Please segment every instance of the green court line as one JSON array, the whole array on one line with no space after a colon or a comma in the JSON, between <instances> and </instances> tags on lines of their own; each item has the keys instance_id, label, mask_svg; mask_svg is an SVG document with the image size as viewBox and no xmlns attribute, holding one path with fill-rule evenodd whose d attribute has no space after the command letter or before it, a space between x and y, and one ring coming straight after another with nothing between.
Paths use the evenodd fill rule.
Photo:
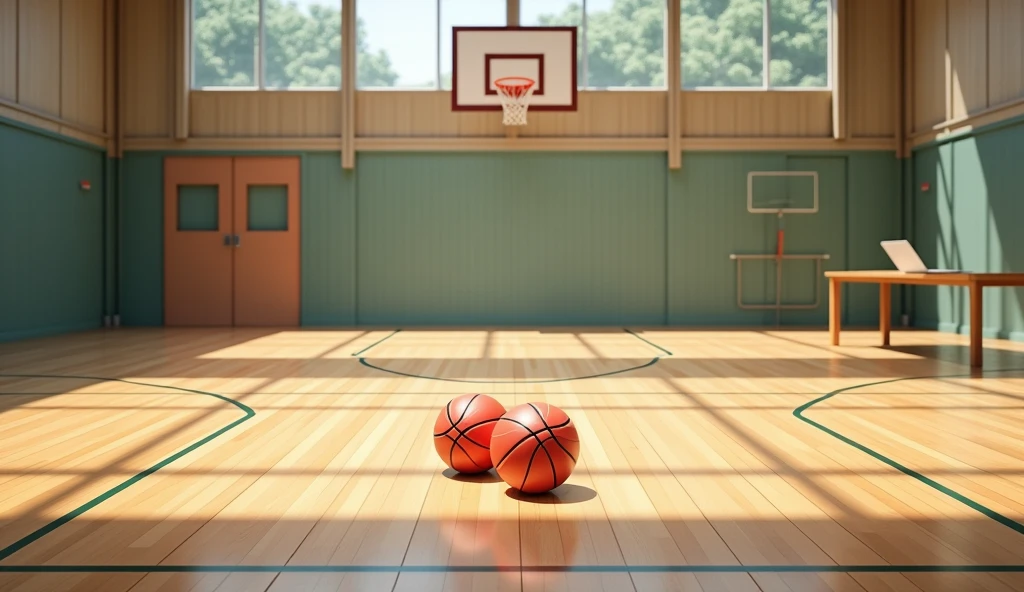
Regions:
<instances>
[{"instance_id":1,"label":"green court line","mask_svg":"<svg viewBox=\"0 0 1024 592\"><path fill-rule=\"evenodd\" d=\"M13 554L114 496L148 476L201 447L255 416L255 412L243 403L219 394L180 387L159 385L114 378L66 375L0 374L0 377L12 378L68 379L118 382L142 386L167 389L209 396L230 403L244 412L245 416L231 423L135 475L13 543L0 550L0 562ZM4 569L10 566L0 566Z\"/></svg>"},{"instance_id":2,"label":"green court line","mask_svg":"<svg viewBox=\"0 0 1024 592\"><path fill-rule=\"evenodd\" d=\"M664 348L645 338L633 331L628 328L624 328L624 331L660 350L669 356L673 356L672 352Z\"/></svg>"},{"instance_id":3,"label":"green court line","mask_svg":"<svg viewBox=\"0 0 1024 592\"><path fill-rule=\"evenodd\" d=\"M838 395L857 389L909 380L957 378L969 378L975 374L958 374L950 375L908 377L885 380L837 389L807 403L794 410L793 415L802 421L894 468L945 495L1024 535L1024 525L987 507L976 501L898 462L819 423L804 416L803 413L815 405ZM1024 367L1013 369L981 370L981 374L1016 372L1024 371Z\"/></svg>"},{"instance_id":4,"label":"green court line","mask_svg":"<svg viewBox=\"0 0 1024 592\"><path fill-rule=\"evenodd\" d=\"M372 364L364 357L359 358L360 363L369 368L405 377L427 379L440 381L473 384L535 384L563 382L605 377L650 367L657 363L661 358L660 356L652 359L647 363L623 369L585 376L550 379L532 380L521 380L505 381L454 379L400 372ZM627 328L623 328L626 332L668 354L673 355L669 351L645 339ZM400 330L396 331L380 341L388 339ZM370 348L366 348L353 356L365 351Z\"/></svg>"},{"instance_id":5,"label":"green court line","mask_svg":"<svg viewBox=\"0 0 1024 592\"><path fill-rule=\"evenodd\" d=\"M358 359L364 366L388 373L406 377L426 379L449 382L477 384L529 384L552 383L581 380L604 377L624 373L649 367L657 363L662 358L656 357L644 364L622 369L591 375L574 377L534 380L515 380L511 381L455 379L406 373L374 365L362 357Z\"/></svg>"},{"instance_id":6,"label":"green court line","mask_svg":"<svg viewBox=\"0 0 1024 592\"><path fill-rule=\"evenodd\" d=\"M1024 565L813 565L577 565L555 566L548 565L528 566L500 565L231 565L0 565L0 573L269 573L493 573L497 572L528 573L552 572L557 573L940 573L949 572L993 573L1024 572Z\"/></svg>"},{"instance_id":7,"label":"green court line","mask_svg":"<svg viewBox=\"0 0 1024 592\"><path fill-rule=\"evenodd\" d=\"M389 339L402 330L400 329L396 329L390 334L372 344L357 352L351 354L352 357L356 357L372 348L381 343Z\"/></svg>"}]
</instances>

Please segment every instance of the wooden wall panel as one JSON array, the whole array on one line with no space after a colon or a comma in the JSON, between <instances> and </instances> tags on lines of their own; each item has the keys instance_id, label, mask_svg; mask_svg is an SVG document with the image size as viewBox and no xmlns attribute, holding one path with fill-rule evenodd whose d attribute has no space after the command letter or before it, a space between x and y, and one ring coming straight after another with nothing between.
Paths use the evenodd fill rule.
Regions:
<instances>
[{"instance_id":1,"label":"wooden wall panel","mask_svg":"<svg viewBox=\"0 0 1024 592\"><path fill-rule=\"evenodd\" d=\"M446 92L385 91L358 91L356 95L357 137L505 137L505 129L501 122L501 113L497 111L469 112L451 112L451 94ZM520 137L662 137L667 134L666 117L666 93L657 91L581 91L578 96L578 112L528 112L528 125L518 131Z\"/></svg>"},{"instance_id":2,"label":"wooden wall panel","mask_svg":"<svg viewBox=\"0 0 1024 592\"><path fill-rule=\"evenodd\" d=\"M17 101L18 9L18 0L0 0L0 99L11 101Z\"/></svg>"},{"instance_id":3,"label":"wooden wall panel","mask_svg":"<svg viewBox=\"0 0 1024 592\"><path fill-rule=\"evenodd\" d=\"M94 130L103 130L105 110L104 4L103 0L66 0L62 3L61 74L61 93L62 117L66 120Z\"/></svg>"},{"instance_id":4,"label":"wooden wall panel","mask_svg":"<svg viewBox=\"0 0 1024 592\"><path fill-rule=\"evenodd\" d=\"M262 91L258 92L208 91L192 91L190 101L190 135L194 137L214 138L233 137L335 137L339 137L341 130L340 92L334 91Z\"/></svg>"},{"instance_id":5,"label":"wooden wall panel","mask_svg":"<svg viewBox=\"0 0 1024 592\"><path fill-rule=\"evenodd\" d=\"M124 46L121 51L124 62L124 121L126 137L165 137L171 134L171 104L173 99L172 72L174 61L171 54L170 0L146 0L142 1L126 1L124 8Z\"/></svg>"},{"instance_id":6,"label":"wooden wall panel","mask_svg":"<svg viewBox=\"0 0 1024 592\"><path fill-rule=\"evenodd\" d=\"M923 130L946 120L949 91L946 75L946 37L947 9L946 0L911 0L914 4L914 44L913 48L914 70L914 130Z\"/></svg>"},{"instance_id":7,"label":"wooden wall panel","mask_svg":"<svg viewBox=\"0 0 1024 592\"><path fill-rule=\"evenodd\" d=\"M19 24L18 47L18 100L20 104L31 109L56 116L60 116L61 98L60 84L61 80L61 0L21 0L18 9Z\"/></svg>"},{"instance_id":8,"label":"wooden wall panel","mask_svg":"<svg viewBox=\"0 0 1024 592\"><path fill-rule=\"evenodd\" d=\"M357 91L356 96L356 137L503 137L506 133L496 112L451 112L451 92L381 91Z\"/></svg>"},{"instance_id":9,"label":"wooden wall panel","mask_svg":"<svg viewBox=\"0 0 1024 592\"><path fill-rule=\"evenodd\" d=\"M988 49L989 63L988 97L990 106L995 106L1016 99L1024 97L1024 0L989 0L989 45Z\"/></svg>"},{"instance_id":10,"label":"wooden wall panel","mask_svg":"<svg viewBox=\"0 0 1024 592\"><path fill-rule=\"evenodd\" d=\"M848 121L850 137L895 137L897 117L896 108L896 56L898 52L898 42L895 26L896 15L889 4L894 0L858 0L846 3L848 23L844 47L848 57L846 61L848 104Z\"/></svg>"},{"instance_id":11,"label":"wooden wall panel","mask_svg":"<svg viewBox=\"0 0 1024 592\"><path fill-rule=\"evenodd\" d=\"M565 113L555 112L536 112L528 114L528 124L518 135L525 137L661 137L667 136L667 97L665 92L653 91L591 91L578 93L578 111Z\"/></svg>"},{"instance_id":12,"label":"wooden wall panel","mask_svg":"<svg viewBox=\"0 0 1024 592\"><path fill-rule=\"evenodd\" d=\"M948 0L948 54L950 62L950 75L952 107L952 119L961 119L971 114L985 109L988 105L987 31L988 25L987 0Z\"/></svg>"},{"instance_id":13,"label":"wooden wall panel","mask_svg":"<svg viewBox=\"0 0 1024 592\"><path fill-rule=\"evenodd\" d=\"M831 137L832 127L831 91L816 91L768 92L746 91L686 91L682 100L681 121L683 135L689 137Z\"/></svg>"}]
</instances>

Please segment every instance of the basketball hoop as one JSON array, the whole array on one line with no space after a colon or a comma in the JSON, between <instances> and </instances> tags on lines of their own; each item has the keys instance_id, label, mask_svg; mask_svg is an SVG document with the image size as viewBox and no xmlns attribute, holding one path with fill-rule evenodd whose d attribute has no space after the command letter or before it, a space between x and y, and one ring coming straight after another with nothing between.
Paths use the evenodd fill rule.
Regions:
<instances>
[{"instance_id":1,"label":"basketball hoop","mask_svg":"<svg viewBox=\"0 0 1024 592\"><path fill-rule=\"evenodd\" d=\"M505 77L494 80L494 84L498 92L503 110L503 125L510 126L522 126L527 124L527 113L530 98L533 92L535 81L531 79L522 77Z\"/></svg>"}]
</instances>

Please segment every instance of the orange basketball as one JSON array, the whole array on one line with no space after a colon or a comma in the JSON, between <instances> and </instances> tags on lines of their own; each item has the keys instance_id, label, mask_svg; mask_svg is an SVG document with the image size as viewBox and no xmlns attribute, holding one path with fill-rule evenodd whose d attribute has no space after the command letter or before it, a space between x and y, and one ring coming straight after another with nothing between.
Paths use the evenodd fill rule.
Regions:
<instances>
[{"instance_id":1,"label":"orange basketball","mask_svg":"<svg viewBox=\"0 0 1024 592\"><path fill-rule=\"evenodd\" d=\"M485 472L493 467L489 449L491 436L497 421L505 412L505 408L495 399L483 394L465 394L451 400L439 414L435 422L434 431L434 442L436 451L448 466L457 471L469 474Z\"/></svg>"},{"instance_id":2,"label":"orange basketball","mask_svg":"<svg viewBox=\"0 0 1024 592\"><path fill-rule=\"evenodd\" d=\"M491 461L499 476L510 486L524 493L541 493L549 491L564 483L570 475L578 459L580 446L577 431L571 420L564 411L546 403L538 402L519 405L510 409L501 417L493 431L490 448Z\"/></svg>"}]
</instances>

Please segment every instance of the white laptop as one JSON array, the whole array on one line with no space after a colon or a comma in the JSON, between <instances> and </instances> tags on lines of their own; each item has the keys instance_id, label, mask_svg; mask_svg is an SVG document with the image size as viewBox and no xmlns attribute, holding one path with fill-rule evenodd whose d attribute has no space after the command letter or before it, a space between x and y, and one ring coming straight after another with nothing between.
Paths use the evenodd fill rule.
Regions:
<instances>
[{"instance_id":1,"label":"white laptop","mask_svg":"<svg viewBox=\"0 0 1024 592\"><path fill-rule=\"evenodd\" d=\"M908 240L891 240L889 241L881 241L881 245L898 270L905 273L965 273L964 270L948 269L928 269L916 251Z\"/></svg>"}]
</instances>

